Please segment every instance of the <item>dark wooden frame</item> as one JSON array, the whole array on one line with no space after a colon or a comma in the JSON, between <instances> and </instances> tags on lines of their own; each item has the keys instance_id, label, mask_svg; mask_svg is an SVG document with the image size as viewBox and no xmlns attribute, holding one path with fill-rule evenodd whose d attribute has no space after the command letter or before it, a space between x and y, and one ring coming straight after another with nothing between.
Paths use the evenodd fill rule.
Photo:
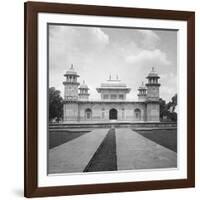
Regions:
<instances>
[{"instance_id":1,"label":"dark wooden frame","mask_svg":"<svg viewBox=\"0 0 200 200\"><path fill-rule=\"evenodd\" d=\"M195 12L149 9L127 8L117 7L95 6L87 5L50 3L36 2L26 2L25 5L25 47L25 111L25 146L24 155L25 159L24 172L24 195L27 197L52 196L61 195L72 195L98 193L147 190L192 187L195 185ZM89 15L123 17L142 18L157 19L180 20L187 21L187 50L187 76L188 80L187 85L188 99L187 106L188 116L187 123L188 127L187 134L188 139L187 142L188 152L187 167L187 179L154 181L132 182L111 183L105 184L98 184L82 185L51 187L38 187L37 182L37 166L38 162L37 157L37 114L38 104L37 100L38 96L37 89L38 84L37 79L38 72L37 67L37 15L39 12L50 13L76 14Z\"/></svg>"}]
</instances>

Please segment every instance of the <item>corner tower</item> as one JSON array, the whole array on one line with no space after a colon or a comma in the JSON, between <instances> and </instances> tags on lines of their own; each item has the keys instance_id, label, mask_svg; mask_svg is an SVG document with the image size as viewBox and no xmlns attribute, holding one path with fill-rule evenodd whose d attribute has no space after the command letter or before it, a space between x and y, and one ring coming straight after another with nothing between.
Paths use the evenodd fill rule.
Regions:
<instances>
[{"instance_id":1,"label":"corner tower","mask_svg":"<svg viewBox=\"0 0 200 200\"><path fill-rule=\"evenodd\" d=\"M148 83L146 83L147 91L147 100L152 101L159 101L159 91L160 83L158 83L158 79L160 78L156 72L155 71L153 66L151 71L146 78L148 79Z\"/></svg>"},{"instance_id":2,"label":"corner tower","mask_svg":"<svg viewBox=\"0 0 200 200\"><path fill-rule=\"evenodd\" d=\"M64 75L66 78L67 79L63 82L64 86L64 103L63 107L64 113L64 121L69 121L73 122L75 121L79 121L79 115L78 96L78 90L79 82L78 84L77 79L79 76L75 71L73 65L72 64L70 68Z\"/></svg>"},{"instance_id":3,"label":"corner tower","mask_svg":"<svg viewBox=\"0 0 200 200\"><path fill-rule=\"evenodd\" d=\"M158 75L155 71L153 67L151 71L146 78L148 79L148 83L146 83L147 90L146 107L146 117L147 121L158 122L160 121L160 112L159 95L159 90L160 84L158 81L160 77Z\"/></svg>"},{"instance_id":4,"label":"corner tower","mask_svg":"<svg viewBox=\"0 0 200 200\"><path fill-rule=\"evenodd\" d=\"M77 79L79 76L75 71L73 65L73 63L70 68L64 75L66 78L67 79L63 82L64 86L64 100L76 100L74 101L78 100L78 90L79 82L78 84Z\"/></svg>"}]
</instances>

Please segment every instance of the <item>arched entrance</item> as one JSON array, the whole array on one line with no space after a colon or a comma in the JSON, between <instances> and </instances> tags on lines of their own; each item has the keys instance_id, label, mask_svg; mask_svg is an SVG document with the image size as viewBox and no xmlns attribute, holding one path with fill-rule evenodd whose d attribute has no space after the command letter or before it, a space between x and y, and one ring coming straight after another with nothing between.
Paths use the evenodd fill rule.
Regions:
<instances>
[{"instance_id":1,"label":"arched entrance","mask_svg":"<svg viewBox=\"0 0 200 200\"><path fill-rule=\"evenodd\" d=\"M109 119L112 120L117 120L117 110L113 108L114 109L110 109L109 114Z\"/></svg>"},{"instance_id":2,"label":"arched entrance","mask_svg":"<svg viewBox=\"0 0 200 200\"><path fill-rule=\"evenodd\" d=\"M141 110L137 108L133 111L135 112L135 119L138 121L142 120L141 119Z\"/></svg>"},{"instance_id":3,"label":"arched entrance","mask_svg":"<svg viewBox=\"0 0 200 200\"><path fill-rule=\"evenodd\" d=\"M89 108L88 107L85 111L85 116L86 120L91 120L92 118L92 110Z\"/></svg>"}]
</instances>

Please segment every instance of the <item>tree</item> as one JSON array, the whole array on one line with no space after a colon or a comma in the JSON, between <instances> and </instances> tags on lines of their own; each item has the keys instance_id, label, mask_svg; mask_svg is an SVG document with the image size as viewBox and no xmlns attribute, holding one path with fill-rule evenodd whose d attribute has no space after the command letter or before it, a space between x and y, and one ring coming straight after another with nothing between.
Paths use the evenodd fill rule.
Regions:
<instances>
[{"instance_id":1,"label":"tree","mask_svg":"<svg viewBox=\"0 0 200 200\"><path fill-rule=\"evenodd\" d=\"M160 109L160 118L163 119L163 118L166 114L167 110L166 103L166 101L161 98L159 99Z\"/></svg>"},{"instance_id":2,"label":"tree","mask_svg":"<svg viewBox=\"0 0 200 200\"><path fill-rule=\"evenodd\" d=\"M167 119L168 120L173 121L177 121L177 112L176 114L175 109L177 105L177 95L176 93L166 105L166 103L163 99L159 99L160 109L160 118L163 119L164 119L164 115Z\"/></svg>"},{"instance_id":3,"label":"tree","mask_svg":"<svg viewBox=\"0 0 200 200\"><path fill-rule=\"evenodd\" d=\"M177 105L177 94L175 94L172 98L170 104L170 112L171 110L170 115L170 119L173 121L177 121L177 112L176 114L175 109Z\"/></svg>"},{"instance_id":4,"label":"tree","mask_svg":"<svg viewBox=\"0 0 200 200\"><path fill-rule=\"evenodd\" d=\"M174 112L177 105L177 94L175 94L172 98L172 102L173 110L172 111Z\"/></svg>"},{"instance_id":5,"label":"tree","mask_svg":"<svg viewBox=\"0 0 200 200\"><path fill-rule=\"evenodd\" d=\"M49 87L49 121L52 122L53 120L60 121L63 117L63 99L60 95L60 91L55 89L55 87L51 87L50 89Z\"/></svg>"}]
</instances>

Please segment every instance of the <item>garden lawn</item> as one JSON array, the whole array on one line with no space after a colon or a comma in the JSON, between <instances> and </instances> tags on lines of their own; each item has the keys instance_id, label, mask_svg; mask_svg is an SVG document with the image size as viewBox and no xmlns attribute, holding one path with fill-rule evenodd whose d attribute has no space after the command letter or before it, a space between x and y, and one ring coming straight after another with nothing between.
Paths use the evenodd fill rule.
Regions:
<instances>
[{"instance_id":1,"label":"garden lawn","mask_svg":"<svg viewBox=\"0 0 200 200\"><path fill-rule=\"evenodd\" d=\"M169 130L139 130L135 130L136 132L149 139L175 152L177 152L177 129L173 129Z\"/></svg>"},{"instance_id":2,"label":"garden lawn","mask_svg":"<svg viewBox=\"0 0 200 200\"><path fill-rule=\"evenodd\" d=\"M116 171L117 169L117 162L116 147L116 143L115 130L114 129L110 129L99 147L90 161L86 167L84 171L84 172L88 172L105 171Z\"/></svg>"},{"instance_id":3,"label":"garden lawn","mask_svg":"<svg viewBox=\"0 0 200 200\"><path fill-rule=\"evenodd\" d=\"M82 131L77 132L65 131L49 131L49 149L53 148L64 143L74 139L83 135L84 134L85 134L91 131L89 131L85 132L87 131L80 132Z\"/></svg>"}]
</instances>

